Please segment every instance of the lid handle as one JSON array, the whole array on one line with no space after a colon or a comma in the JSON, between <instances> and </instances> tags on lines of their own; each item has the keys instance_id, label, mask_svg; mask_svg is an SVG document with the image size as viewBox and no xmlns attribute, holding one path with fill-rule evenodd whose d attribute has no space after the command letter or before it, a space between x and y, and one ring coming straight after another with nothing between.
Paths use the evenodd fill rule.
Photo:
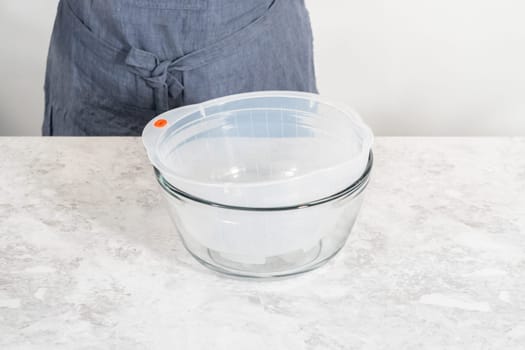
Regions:
<instances>
[{"instance_id":1,"label":"lid handle","mask_svg":"<svg viewBox=\"0 0 525 350\"><path fill-rule=\"evenodd\" d=\"M170 125L172 125L181 118L200 109L199 105L195 104L177 108L171 110L161 114L152 119L145 127L142 134L142 140L151 160L151 154L156 151L157 144L162 135L168 130Z\"/></svg>"}]
</instances>

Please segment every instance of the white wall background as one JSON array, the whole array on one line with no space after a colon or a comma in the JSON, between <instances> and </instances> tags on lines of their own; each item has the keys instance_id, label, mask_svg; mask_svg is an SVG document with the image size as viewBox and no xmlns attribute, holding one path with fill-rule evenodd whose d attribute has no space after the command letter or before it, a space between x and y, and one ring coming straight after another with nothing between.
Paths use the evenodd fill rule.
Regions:
<instances>
[{"instance_id":1,"label":"white wall background","mask_svg":"<svg viewBox=\"0 0 525 350\"><path fill-rule=\"evenodd\" d=\"M345 102L358 110L378 135L525 135L525 2L521 0L307 0L314 28L319 87L323 95ZM0 0L0 135L39 135L43 106L43 80L47 47L58 0Z\"/></svg>"},{"instance_id":2,"label":"white wall background","mask_svg":"<svg viewBox=\"0 0 525 350\"><path fill-rule=\"evenodd\" d=\"M43 83L48 44L56 10L58 0L0 0L0 136L17 135L40 135L40 128L43 115L44 98L43 93Z\"/></svg>"}]
</instances>

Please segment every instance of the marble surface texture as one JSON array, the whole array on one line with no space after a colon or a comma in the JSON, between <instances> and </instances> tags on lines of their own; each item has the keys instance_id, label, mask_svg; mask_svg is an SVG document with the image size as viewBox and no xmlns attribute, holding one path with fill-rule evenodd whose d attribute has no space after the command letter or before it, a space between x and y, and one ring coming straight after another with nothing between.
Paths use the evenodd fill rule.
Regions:
<instances>
[{"instance_id":1,"label":"marble surface texture","mask_svg":"<svg viewBox=\"0 0 525 350\"><path fill-rule=\"evenodd\" d=\"M273 281L236 280L222 276L203 268L185 251L169 219L139 138L0 138L0 349L525 349L525 138L379 138L375 145L376 162L362 211L348 243L338 255L321 269L295 278Z\"/></svg>"}]
</instances>

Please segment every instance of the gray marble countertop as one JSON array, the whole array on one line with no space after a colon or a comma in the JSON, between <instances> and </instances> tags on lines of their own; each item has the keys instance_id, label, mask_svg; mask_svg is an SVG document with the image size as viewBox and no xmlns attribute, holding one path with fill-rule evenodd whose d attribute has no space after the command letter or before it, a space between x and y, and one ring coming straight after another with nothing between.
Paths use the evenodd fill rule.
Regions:
<instances>
[{"instance_id":1,"label":"gray marble countertop","mask_svg":"<svg viewBox=\"0 0 525 350\"><path fill-rule=\"evenodd\" d=\"M218 275L199 265L184 249L168 217L139 138L0 138L0 349L525 349L525 138L377 138L375 149L376 161L364 205L352 235L340 254L320 269L298 277L274 281L237 280Z\"/></svg>"}]
</instances>

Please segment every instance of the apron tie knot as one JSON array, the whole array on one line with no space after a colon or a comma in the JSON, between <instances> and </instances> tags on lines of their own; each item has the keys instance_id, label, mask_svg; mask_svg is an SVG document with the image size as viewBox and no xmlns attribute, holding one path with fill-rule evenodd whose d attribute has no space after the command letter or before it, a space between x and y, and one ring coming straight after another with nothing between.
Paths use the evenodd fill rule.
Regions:
<instances>
[{"instance_id":1,"label":"apron tie knot","mask_svg":"<svg viewBox=\"0 0 525 350\"><path fill-rule=\"evenodd\" d=\"M125 63L134 69L135 74L141 77L146 83L150 87L154 90L155 98L155 106L158 114L169 110L169 97L175 98L179 96L184 89L183 85L174 75L170 70L176 70L173 64L176 60L169 60L161 61L158 57L153 54L133 47L129 52L126 58Z\"/></svg>"}]
</instances>

